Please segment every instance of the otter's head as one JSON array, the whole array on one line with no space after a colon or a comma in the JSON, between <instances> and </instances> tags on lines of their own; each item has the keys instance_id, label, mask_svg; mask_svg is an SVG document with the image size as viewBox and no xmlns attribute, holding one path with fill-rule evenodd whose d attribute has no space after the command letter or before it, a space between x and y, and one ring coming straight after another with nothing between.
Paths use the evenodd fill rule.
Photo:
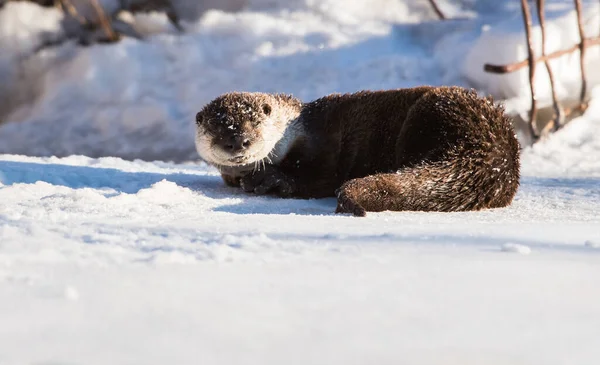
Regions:
<instances>
[{"instance_id":1,"label":"otter's head","mask_svg":"<svg viewBox=\"0 0 600 365\"><path fill-rule=\"evenodd\" d=\"M210 163L222 166L241 166L250 165L269 157L278 142L283 138L288 123L298 117L300 108L299 101L288 96L259 93L241 93L230 93L220 96L209 103L196 115L196 148L201 158Z\"/></svg>"}]
</instances>

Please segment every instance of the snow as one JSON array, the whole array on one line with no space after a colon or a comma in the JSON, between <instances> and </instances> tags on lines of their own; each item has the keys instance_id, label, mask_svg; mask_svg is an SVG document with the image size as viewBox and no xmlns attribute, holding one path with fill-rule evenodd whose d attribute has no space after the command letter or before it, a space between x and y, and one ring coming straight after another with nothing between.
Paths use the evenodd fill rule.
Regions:
<instances>
[{"instance_id":1,"label":"snow","mask_svg":"<svg viewBox=\"0 0 600 365\"><path fill-rule=\"evenodd\" d=\"M399 357L419 363L538 363L588 363L600 354L594 339L600 335L600 314L597 306L600 271L598 251L588 242L600 242L600 186L595 178L553 178L526 176L514 205L507 209L468 213L378 213L361 219L333 214L335 200L286 200L248 196L223 185L215 171L203 164L174 164L74 156L61 159L5 155L0 158L3 186L0 190L0 314L2 319L0 359L5 363L164 363L167 359L181 363L274 363L340 362L357 364L372 361L394 363ZM507 249L530 255L504 255ZM26 350L35 343L36 352Z\"/></svg>"},{"instance_id":2,"label":"snow","mask_svg":"<svg viewBox=\"0 0 600 365\"><path fill-rule=\"evenodd\" d=\"M558 133L551 135L541 143L532 146L525 149L522 155L524 168L532 174L539 176L577 176L600 177L600 138L600 108L599 95L600 89L596 88L591 93L592 99L588 109L583 117L578 119L575 123L569 123Z\"/></svg>"},{"instance_id":3,"label":"snow","mask_svg":"<svg viewBox=\"0 0 600 365\"><path fill-rule=\"evenodd\" d=\"M501 246L501 250L507 252L513 252L525 255L527 255L531 253L531 248L525 245L512 243L506 243Z\"/></svg>"},{"instance_id":4,"label":"snow","mask_svg":"<svg viewBox=\"0 0 600 365\"><path fill-rule=\"evenodd\" d=\"M0 56L0 77L15 79L15 61L27 55L26 73L43 65L26 83L21 95L36 95L31 103L1 97L8 89L0 82L0 119L7 120L0 128L0 364L310 364L566 364L593 364L600 356L600 293L600 100L598 87L591 88L592 102L585 114L545 140L523 150L521 188L509 208L463 213L381 212L362 218L334 214L335 199L295 200L251 196L224 185L216 170L199 161L193 147L193 115L204 103L225 90L286 91L307 100L331 92L449 83L471 86L477 71L463 67L489 34L508 27L499 18L518 10L518 2L477 1L440 2L445 12L467 18L436 24L427 2L397 1L356 2L332 1L292 1L287 8L276 1L252 1L240 12L209 11L196 22L186 22L183 36L159 31L144 41L126 39L116 44L77 48L70 43L30 56L40 34L59 30L35 19L44 11L25 3L9 3L0 12L0 46L10 45ZM512 91L513 106L529 100L518 76L505 84L486 80L480 90ZM551 1L557 26L565 24L571 1ZM576 96L578 86L569 81L577 71L560 70L561 82ZM5 21L36 14L25 26L4 27ZM151 23L159 15L135 15ZM506 47L513 47L516 38L507 37ZM585 14L598 18L590 7Z\"/></svg>"},{"instance_id":5,"label":"snow","mask_svg":"<svg viewBox=\"0 0 600 365\"><path fill-rule=\"evenodd\" d=\"M234 90L247 90L292 93L302 99L310 100L332 92L407 86L437 82L436 61L428 58L429 51L417 45L409 33L424 30L426 26L415 21L433 16L426 3L417 6L394 0L380 0L377 8L368 1L351 5L330 1L293 6L289 9L271 8L261 11L249 10L237 13L210 10L195 23L188 24L184 35L162 34L151 36L145 41L126 39L114 45L98 45L86 48L75 48L70 44L45 50L32 60L50 64L52 72L42 72L31 83L33 101L27 104L15 103L5 107L7 123L0 127L0 153L65 156L79 154L94 157L109 155L130 159L185 161L196 158L192 127L195 114L206 103L223 92ZM3 10L9 16L22 9L12 6ZM409 23L397 25L398 19Z\"/></svg>"}]
</instances>

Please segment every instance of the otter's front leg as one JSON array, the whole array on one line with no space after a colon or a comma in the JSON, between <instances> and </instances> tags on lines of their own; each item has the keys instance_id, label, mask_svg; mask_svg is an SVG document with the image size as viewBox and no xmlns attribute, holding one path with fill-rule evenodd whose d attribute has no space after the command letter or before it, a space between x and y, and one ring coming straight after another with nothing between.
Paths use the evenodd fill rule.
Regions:
<instances>
[{"instance_id":1,"label":"otter's front leg","mask_svg":"<svg viewBox=\"0 0 600 365\"><path fill-rule=\"evenodd\" d=\"M289 197L295 193L296 189L296 185L293 178L283 173L278 167L271 165L266 165L263 169L248 173L248 174L241 178L240 185L244 191L262 195L270 193L274 193L281 197Z\"/></svg>"},{"instance_id":2,"label":"otter's front leg","mask_svg":"<svg viewBox=\"0 0 600 365\"><path fill-rule=\"evenodd\" d=\"M241 177L237 176L230 175L222 173L221 176L226 185L232 187L240 187L241 179Z\"/></svg>"}]
</instances>

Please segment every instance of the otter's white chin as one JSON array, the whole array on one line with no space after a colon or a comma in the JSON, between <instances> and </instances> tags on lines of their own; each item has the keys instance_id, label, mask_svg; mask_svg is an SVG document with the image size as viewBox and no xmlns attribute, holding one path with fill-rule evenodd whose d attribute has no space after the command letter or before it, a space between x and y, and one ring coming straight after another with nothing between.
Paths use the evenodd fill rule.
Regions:
<instances>
[{"instance_id":1,"label":"otter's white chin","mask_svg":"<svg viewBox=\"0 0 600 365\"><path fill-rule=\"evenodd\" d=\"M260 161L266 158L268 154L255 154L251 155L247 155L234 157L228 156L229 157L221 156L217 156L213 155L211 159L214 162L219 165L233 167L251 165Z\"/></svg>"},{"instance_id":2,"label":"otter's white chin","mask_svg":"<svg viewBox=\"0 0 600 365\"><path fill-rule=\"evenodd\" d=\"M202 159L208 163L222 166L233 167L252 165L263 160L270 161L270 154L274 146L272 145L268 145L264 142L258 142L256 143L242 155L234 156L226 152L212 146L212 140L203 133L197 133L195 141L197 151Z\"/></svg>"}]
</instances>

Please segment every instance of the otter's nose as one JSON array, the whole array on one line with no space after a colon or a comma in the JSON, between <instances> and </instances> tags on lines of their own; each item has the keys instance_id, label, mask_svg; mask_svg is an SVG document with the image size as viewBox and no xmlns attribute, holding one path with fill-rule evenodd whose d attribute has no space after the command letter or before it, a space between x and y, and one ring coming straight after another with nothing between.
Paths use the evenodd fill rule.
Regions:
<instances>
[{"instance_id":1,"label":"otter's nose","mask_svg":"<svg viewBox=\"0 0 600 365\"><path fill-rule=\"evenodd\" d=\"M243 136L233 136L228 139L226 139L224 145L223 143L223 148L227 151L231 153L237 153L244 150L248 147L249 147L250 143L249 139L248 139Z\"/></svg>"}]
</instances>

